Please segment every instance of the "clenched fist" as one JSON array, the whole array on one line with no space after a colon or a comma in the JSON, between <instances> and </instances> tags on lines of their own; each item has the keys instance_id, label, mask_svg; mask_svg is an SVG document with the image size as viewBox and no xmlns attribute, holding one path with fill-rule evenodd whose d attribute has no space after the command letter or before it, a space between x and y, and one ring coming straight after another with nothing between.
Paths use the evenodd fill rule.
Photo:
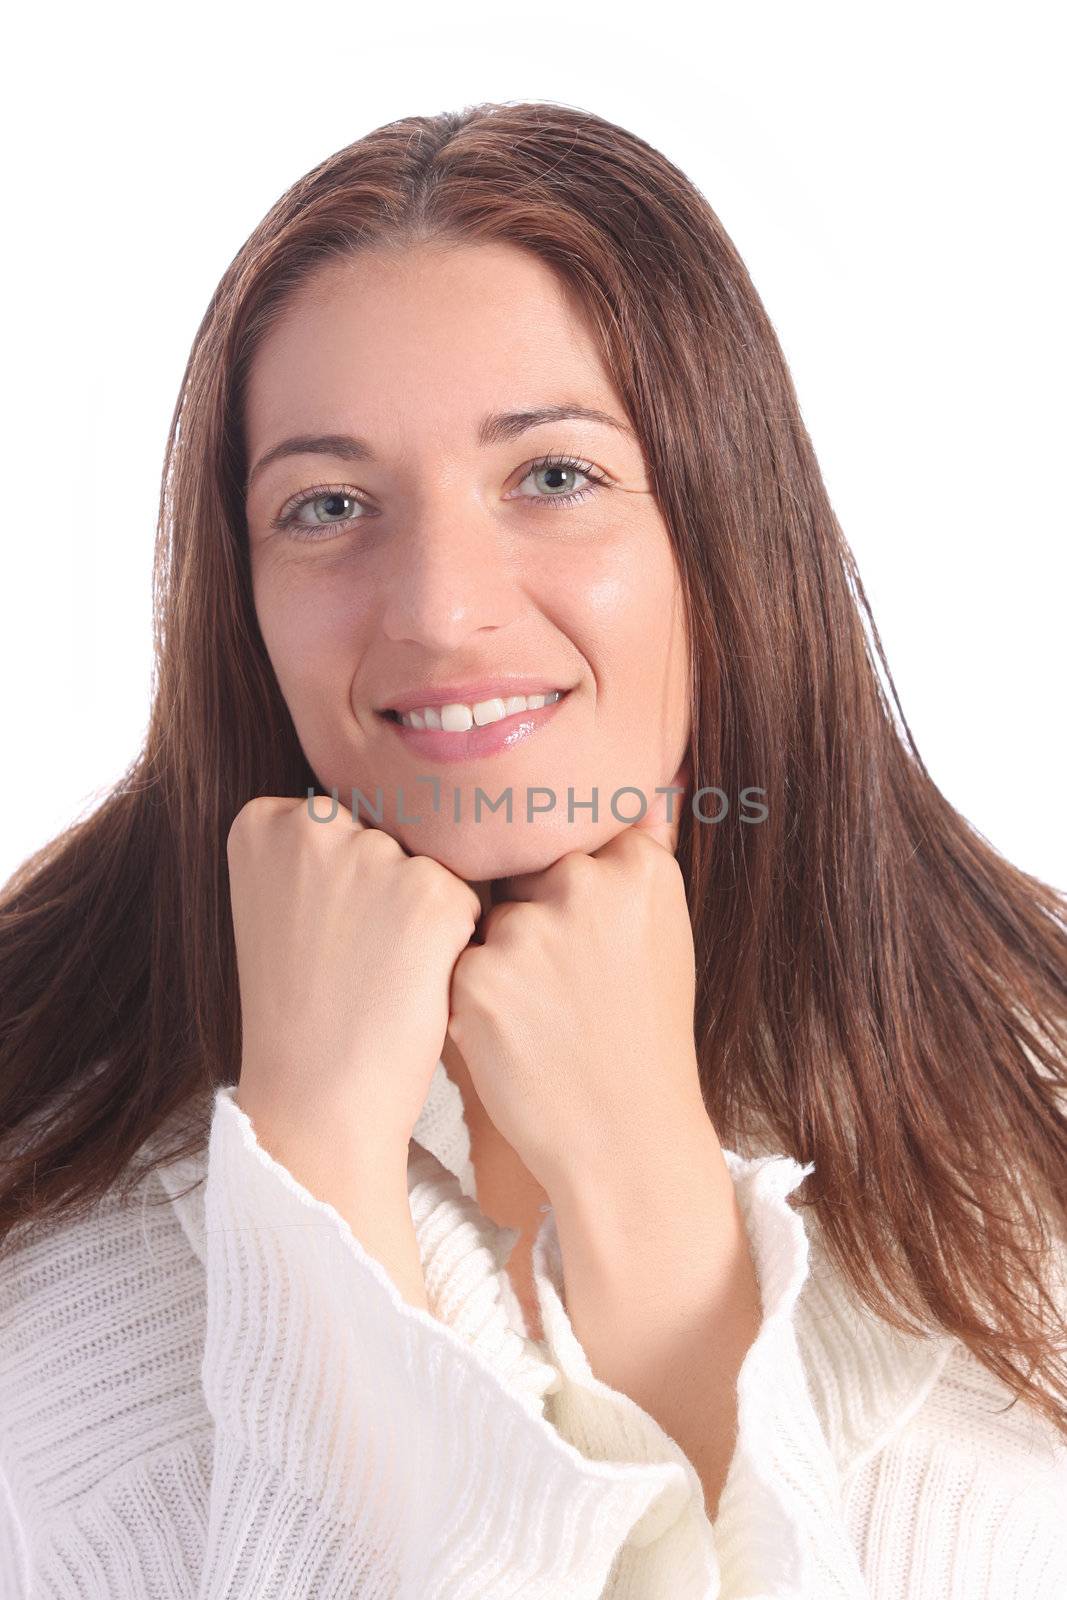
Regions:
<instances>
[{"instance_id":1,"label":"clenched fist","mask_svg":"<svg viewBox=\"0 0 1067 1600\"><path fill-rule=\"evenodd\" d=\"M242 1058L237 1100L275 1152L331 1147L345 1160L355 1151L368 1162L378 1150L392 1164L404 1157L447 1033L452 968L471 937L482 908L472 887L428 856L411 856L386 832L365 826L342 809L327 822L310 816L306 799L258 797L246 803L230 827L227 850L242 1016Z\"/></svg>"}]
</instances>

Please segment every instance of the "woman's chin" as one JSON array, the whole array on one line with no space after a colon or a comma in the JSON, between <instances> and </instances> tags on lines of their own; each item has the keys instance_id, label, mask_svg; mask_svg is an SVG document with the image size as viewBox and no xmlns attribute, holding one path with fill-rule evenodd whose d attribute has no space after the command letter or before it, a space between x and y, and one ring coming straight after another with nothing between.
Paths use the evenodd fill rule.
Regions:
<instances>
[{"instance_id":1,"label":"woman's chin","mask_svg":"<svg viewBox=\"0 0 1067 1600\"><path fill-rule=\"evenodd\" d=\"M575 836L561 839L557 833L534 829L524 830L527 836L493 842L476 836L478 829L458 827L431 838L417 827L396 830L395 836L408 853L428 855L468 883L481 883L545 870L564 855L577 850L597 848L599 841L584 842L578 835L586 830L572 830Z\"/></svg>"}]
</instances>

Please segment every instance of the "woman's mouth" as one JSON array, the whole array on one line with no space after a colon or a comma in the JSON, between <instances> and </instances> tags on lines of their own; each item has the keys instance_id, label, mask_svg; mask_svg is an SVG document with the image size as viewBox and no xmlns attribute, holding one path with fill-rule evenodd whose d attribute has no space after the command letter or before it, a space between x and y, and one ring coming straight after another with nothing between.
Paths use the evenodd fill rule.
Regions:
<instances>
[{"instance_id":1,"label":"woman's mouth","mask_svg":"<svg viewBox=\"0 0 1067 1600\"><path fill-rule=\"evenodd\" d=\"M496 698L470 705L458 702L401 713L389 710L376 713L386 725L412 751L431 760L450 762L481 758L510 749L532 737L557 715L570 696L570 689L558 689L547 693Z\"/></svg>"}]
</instances>

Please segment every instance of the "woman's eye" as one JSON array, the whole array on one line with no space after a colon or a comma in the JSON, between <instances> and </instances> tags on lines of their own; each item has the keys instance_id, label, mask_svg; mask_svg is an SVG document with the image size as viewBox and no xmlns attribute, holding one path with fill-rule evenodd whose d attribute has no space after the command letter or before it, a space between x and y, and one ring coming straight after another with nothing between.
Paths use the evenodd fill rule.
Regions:
<instances>
[{"instance_id":1,"label":"woman's eye","mask_svg":"<svg viewBox=\"0 0 1067 1600\"><path fill-rule=\"evenodd\" d=\"M523 481L538 480L546 484L546 488L539 490L534 496L521 495L517 498L529 499L539 504L567 504L583 500L597 489L608 486L608 480L600 475L592 464L564 457L550 457L535 463L529 468ZM576 477L586 480L585 486L569 490Z\"/></svg>"},{"instance_id":2,"label":"woman's eye","mask_svg":"<svg viewBox=\"0 0 1067 1600\"><path fill-rule=\"evenodd\" d=\"M270 524L277 531L288 531L297 539L321 539L339 531L343 532L347 526L361 519L362 513L355 513L354 508L363 504L352 492L344 488L324 486L314 489L304 494ZM310 514L307 519L301 514L310 507ZM316 513L316 507L322 506L321 514Z\"/></svg>"},{"instance_id":3,"label":"woman's eye","mask_svg":"<svg viewBox=\"0 0 1067 1600\"><path fill-rule=\"evenodd\" d=\"M303 494L269 525L279 532L287 532L295 539L317 541L338 536L367 515L364 502L344 486L318 486ZM590 463L563 456L552 456L531 464L518 488L505 498L529 501L533 506L564 506L583 501L598 489L610 487L612 483ZM523 485L535 481L535 494L518 493Z\"/></svg>"}]
</instances>

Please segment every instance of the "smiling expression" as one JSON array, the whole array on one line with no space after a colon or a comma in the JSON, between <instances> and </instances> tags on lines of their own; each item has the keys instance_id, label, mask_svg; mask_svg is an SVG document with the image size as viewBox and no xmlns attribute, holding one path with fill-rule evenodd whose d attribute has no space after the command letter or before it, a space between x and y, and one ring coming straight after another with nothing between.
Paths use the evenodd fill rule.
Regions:
<instances>
[{"instance_id":1,"label":"smiling expression","mask_svg":"<svg viewBox=\"0 0 1067 1600\"><path fill-rule=\"evenodd\" d=\"M354 787L384 800L383 826L411 852L432 855L468 881L540 869L571 850L594 851L639 811L638 795L611 796L629 786L651 801L680 765L689 736L688 661L680 584L668 530L650 490L643 455L580 309L555 274L535 256L509 244L423 245L400 252L374 251L327 265L304 283L259 346L249 374L244 421L249 477L246 502L254 599L262 636L305 754L324 793L335 787L346 810ZM476 785L492 800L510 787L514 811L473 811ZM527 817L527 791L553 790L556 808ZM549 706L520 705L515 694L567 691ZM403 727L394 712L414 706L422 727ZM431 785L417 776L439 779L440 812L433 813ZM598 790L597 821L587 803Z\"/></svg>"}]
</instances>

